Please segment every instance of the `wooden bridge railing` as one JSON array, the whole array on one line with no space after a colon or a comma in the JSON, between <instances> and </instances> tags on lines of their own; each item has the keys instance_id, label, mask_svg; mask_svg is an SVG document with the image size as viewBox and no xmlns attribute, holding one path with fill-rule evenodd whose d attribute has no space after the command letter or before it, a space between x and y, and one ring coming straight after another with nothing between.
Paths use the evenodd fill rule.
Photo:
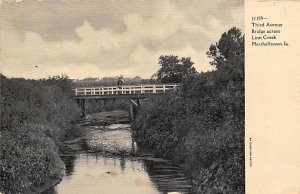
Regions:
<instances>
[{"instance_id":1,"label":"wooden bridge railing","mask_svg":"<svg viewBox=\"0 0 300 194\"><path fill-rule=\"evenodd\" d=\"M157 85L149 84L144 84L142 85L131 85L113 86L105 87L107 86L101 87L85 87L75 88L75 96L86 96L95 95L99 96L110 95L134 94L155 94L164 93L168 91L175 91L183 85L179 84L161 84Z\"/></svg>"}]
</instances>

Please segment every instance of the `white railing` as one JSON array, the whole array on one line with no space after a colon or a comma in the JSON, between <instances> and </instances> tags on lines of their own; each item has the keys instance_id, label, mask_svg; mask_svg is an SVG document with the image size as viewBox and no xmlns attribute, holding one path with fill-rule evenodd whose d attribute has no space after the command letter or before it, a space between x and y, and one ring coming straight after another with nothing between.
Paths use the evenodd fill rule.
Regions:
<instances>
[{"instance_id":1,"label":"white railing","mask_svg":"<svg viewBox=\"0 0 300 194\"><path fill-rule=\"evenodd\" d=\"M175 91L183 85L179 84L168 84L152 85L149 84L145 85L128 85L112 86L106 87L108 86L102 87L87 87L75 88L75 96L90 95L112 95L133 94L149 94L164 93L167 91Z\"/></svg>"}]
</instances>

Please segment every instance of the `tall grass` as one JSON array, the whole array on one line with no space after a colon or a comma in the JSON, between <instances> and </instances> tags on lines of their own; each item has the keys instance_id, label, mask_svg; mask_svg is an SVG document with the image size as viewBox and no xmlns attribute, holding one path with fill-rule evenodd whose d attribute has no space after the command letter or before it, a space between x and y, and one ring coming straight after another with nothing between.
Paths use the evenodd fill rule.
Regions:
<instances>
[{"instance_id":1,"label":"tall grass","mask_svg":"<svg viewBox=\"0 0 300 194\"><path fill-rule=\"evenodd\" d=\"M75 128L71 123L76 119L80 112L77 107L76 102L70 99L71 83L67 77L56 76L48 79L39 80L9 79L1 74L1 99L1 120L0 143L0 191L7 193L28 193L30 189L45 183L50 179L57 175L57 165L61 163L59 156L59 147L64 139L68 136L70 130Z\"/></svg>"}]
</instances>

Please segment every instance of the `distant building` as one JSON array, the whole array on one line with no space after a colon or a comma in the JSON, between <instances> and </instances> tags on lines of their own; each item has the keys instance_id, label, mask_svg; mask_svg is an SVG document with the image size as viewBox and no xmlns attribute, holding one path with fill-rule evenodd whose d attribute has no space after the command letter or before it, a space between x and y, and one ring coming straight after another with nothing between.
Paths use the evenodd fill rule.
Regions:
<instances>
[{"instance_id":1,"label":"distant building","mask_svg":"<svg viewBox=\"0 0 300 194\"><path fill-rule=\"evenodd\" d=\"M108 82L112 81L116 81L120 78L117 76L113 77L103 77L102 80L105 81L110 81Z\"/></svg>"},{"instance_id":2,"label":"distant building","mask_svg":"<svg viewBox=\"0 0 300 194\"><path fill-rule=\"evenodd\" d=\"M81 81L85 82L97 82L101 79L97 78L86 78Z\"/></svg>"}]
</instances>

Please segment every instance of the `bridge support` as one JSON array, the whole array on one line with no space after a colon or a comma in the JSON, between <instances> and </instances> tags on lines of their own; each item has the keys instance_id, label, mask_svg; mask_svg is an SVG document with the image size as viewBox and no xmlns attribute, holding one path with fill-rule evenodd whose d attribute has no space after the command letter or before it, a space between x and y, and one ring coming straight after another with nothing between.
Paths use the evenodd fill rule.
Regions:
<instances>
[{"instance_id":1,"label":"bridge support","mask_svg":"<svg viewBox=\"0 0 300 194\"><path fill-rule=\"evenodd\" d=\"M82 117L86 116L85 107L85 99L77 99L77 102L81 109L81 115Z\"/></svg>"},{"instance_id":2,"label":"bridge support","mask_svg":"<svg viewBox=\"0 0 300 194\"><path fill-rule=\"evenodd\" d=\"M133 121L135 116L134 117L133 105L131 102L129 106L131 106L128 108L130 108L129 112L130 120Z\"/></svg>"},{"instance_id":3,"label":"bridge support","mask_svg":"<svg viewBox=\"0 0 300 194\"><path fill-rule=\"evenodd\" d=\"M140 107L140 103L138 98L137 101L137 102L132 99L130 99L130 103L129 107L130 105L129 110L130 108L129 112L130 120L133 121L136 116L137 109Z\"/></svg>"}]
</instances>

